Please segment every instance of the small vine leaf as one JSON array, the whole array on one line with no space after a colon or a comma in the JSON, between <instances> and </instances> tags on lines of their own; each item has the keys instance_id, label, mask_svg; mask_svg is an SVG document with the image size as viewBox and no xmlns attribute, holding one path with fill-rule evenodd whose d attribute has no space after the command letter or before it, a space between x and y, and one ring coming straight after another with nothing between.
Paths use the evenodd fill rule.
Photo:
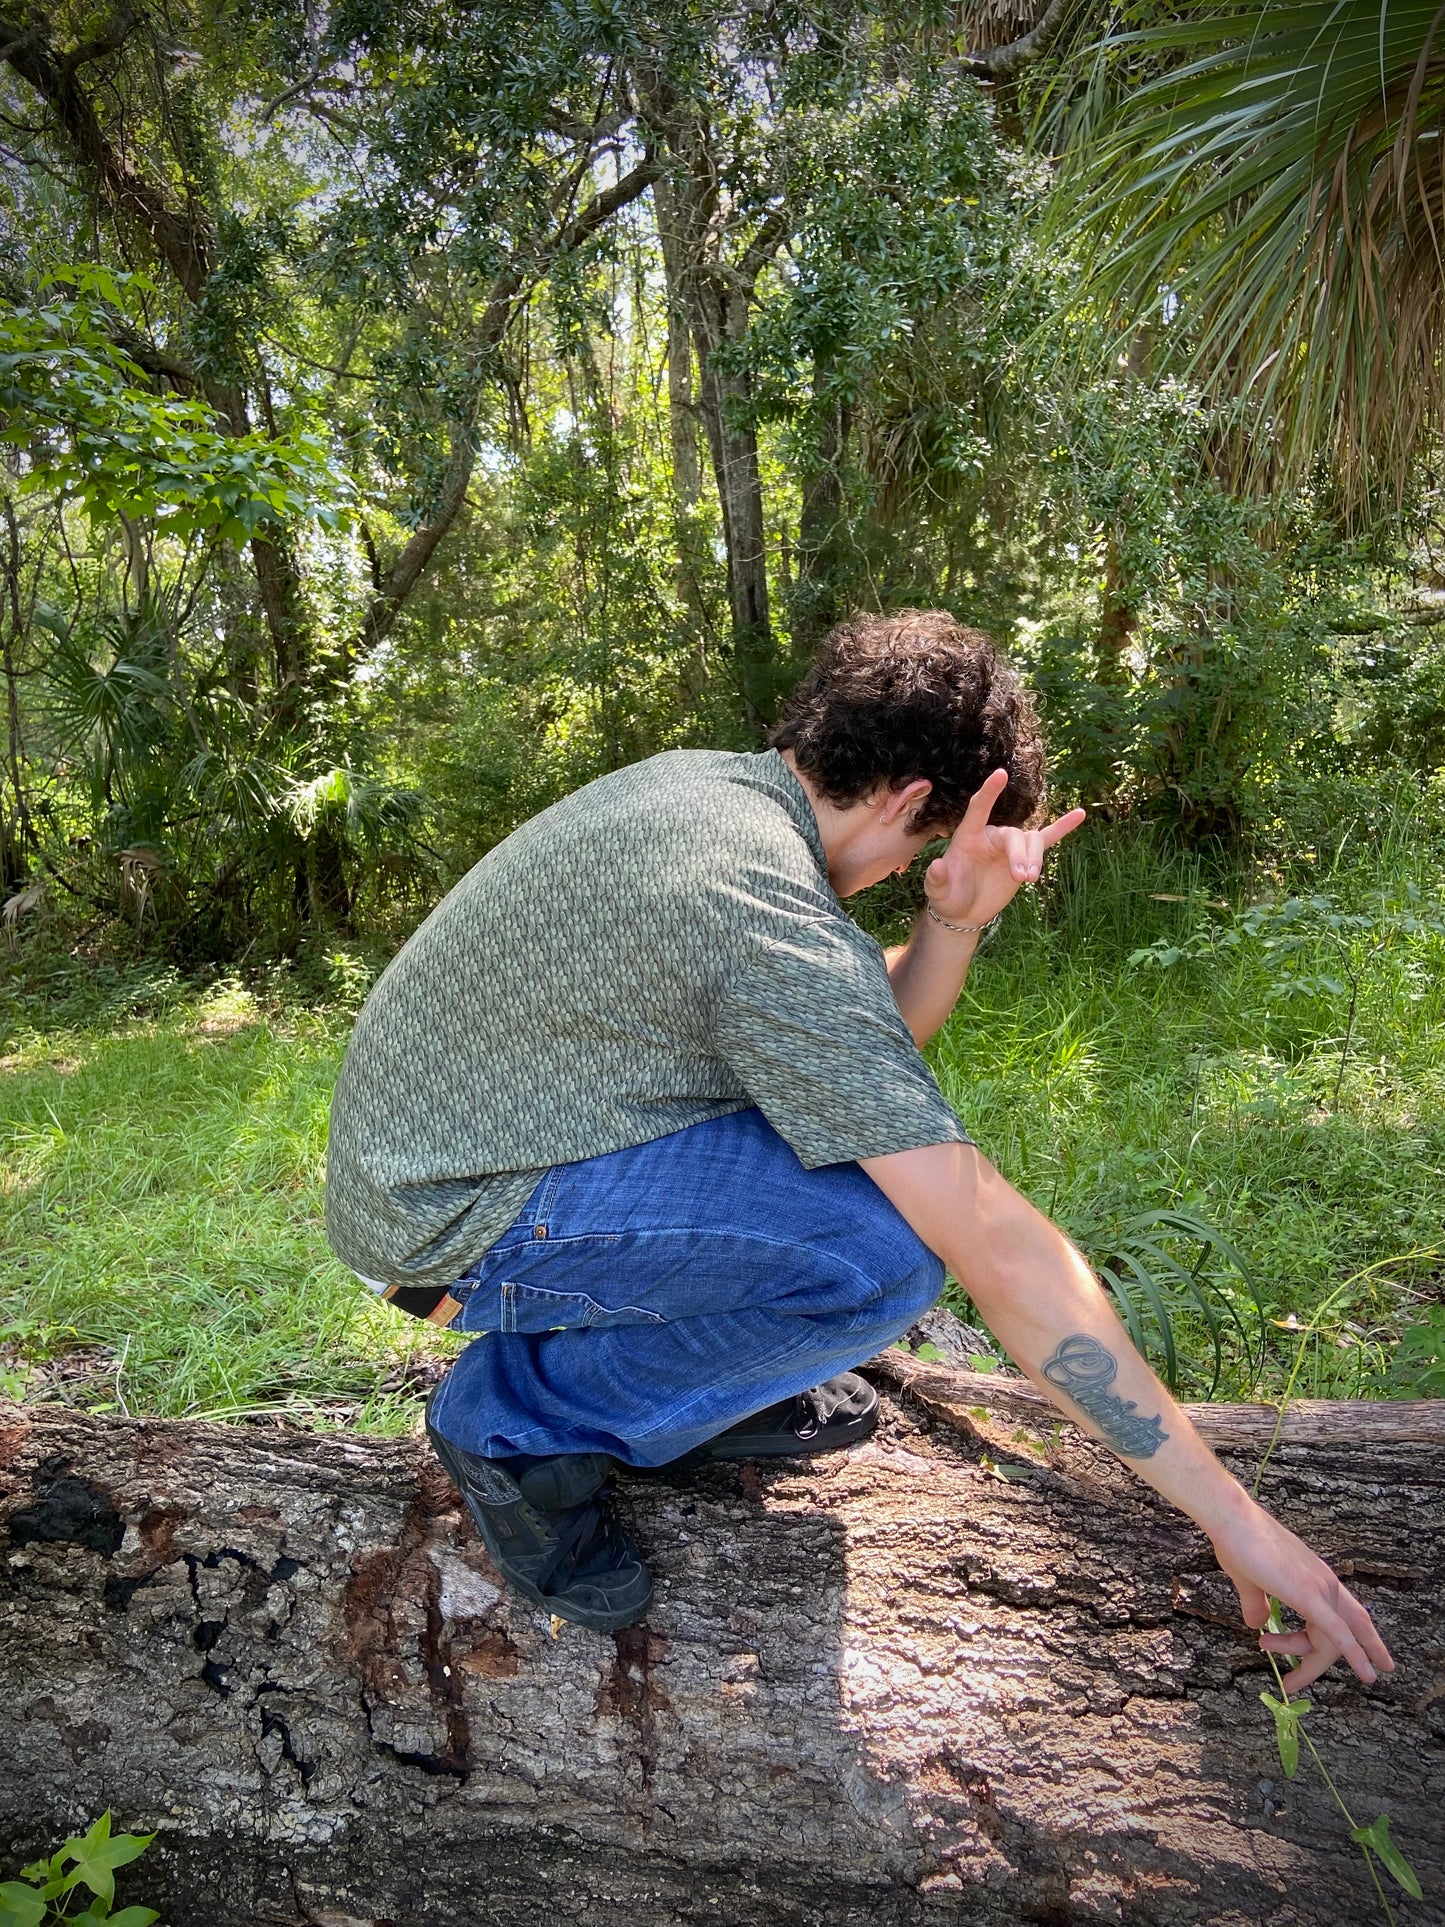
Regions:
<instances>
[{"instance_id":1,"label":"small vine leaf","mask_svg":"<svg viewBox=\"0 0 1445 1927\"><path fill-rule=\"evenodd\" d=\"M1273 1715L1278 1749L1283 1770L1287 1779L1293 1779L1297 1773L1299 1758L1299 1729L1304 1717L1311 1709L1311 1702L1303 1699L1282 1701L1267 1692L1262 1692L1259 1697Z\"/></svg>"},{"instance_id":2,"label":"small vine leaf","mask_svg":"<svg viewBox=\"0 0 1445 1927\"><path fill-rule=\"evenodd\" d=\"M109 1908L114 1900L114 1872L143 1854L153 1837L122 1834L111 1837L108 1811L91 1828L83 1838L67 1841L66 1845L75 1863L62 1888L63 1893L82 1883Z\"/></svg>"},{"instance_id":3,"label":"small vine leaf","mask_svg":"<svg viewBox=\"0 0 1445 1927\"><path fill-rule=\"evenodd\" d=\"M1418 1877L1390 1835L1388 1815L1382 1813L1368 1826L1356 1826L1351 1829L1351 1837L1364 1848L1375 1853L1399 1885L1414 1899L1423 1899L1423 1893Z\"/></svg>"},{"instance_id":4,"label":"small vine leaf","mask_svg":"<svg viewBox=\"0 0 1445 1927\"><path fill-rule=\"evenodd\" d=\"M0 1882L0 1927L39 1927L48 1911L47 1903L33 1888L16 1881Z\"/></svg>"}]
</instances>

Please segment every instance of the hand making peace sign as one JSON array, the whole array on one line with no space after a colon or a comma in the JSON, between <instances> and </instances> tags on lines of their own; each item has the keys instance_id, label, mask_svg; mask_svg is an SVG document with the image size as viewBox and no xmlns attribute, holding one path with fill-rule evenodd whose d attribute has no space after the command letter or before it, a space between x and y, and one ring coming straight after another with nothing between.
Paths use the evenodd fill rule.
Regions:
<instances>
[{"instance_id":1,"label":"hand making peace sign","mask_svg":"<svg viewBox=\"0 0 1445 1927\"><path fill-rule=\"evenodd\" d=\"M989 818L1008 781L1006 770L994 770L974 795L944 854L926 867L924 882L928 902L938 917L951 922L982 926L999 914L1023 884L1038 881L1045 853L1084 822L1086 811L1077 807L1039 830L991 824Z\"/></svg>"}]
</instances>

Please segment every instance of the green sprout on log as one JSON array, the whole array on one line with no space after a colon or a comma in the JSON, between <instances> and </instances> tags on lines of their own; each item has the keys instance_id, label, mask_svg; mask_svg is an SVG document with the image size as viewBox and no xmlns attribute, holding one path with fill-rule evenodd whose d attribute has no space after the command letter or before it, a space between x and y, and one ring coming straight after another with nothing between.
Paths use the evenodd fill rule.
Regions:
<instances>
[{"instance_id":1,"label":"green sprout on log","mask_svg":"<svg viewBox=\"0 0 1445 1927\"><path fill-rule=\"evenodd\" d=\"M51 1927L63 1921L70 1927L149 1927L160 1918L155 1910L134 1904L113 1912L116 1870L137 1859L149 1846L155 1835L111 1834L111 1815L107 1809L85 1834L67 1838L55 1854L24 1867L20 1879L0 1882L0 1927ZM70 1911L74 1900L87 1902L79 1913Z\"/></svg>"},{"instance_id":2,"label":"green sprout on log","mask_svg":"<svg viewBox=\"0 0 1445 1927\"><path fill-rule=\"evenodd\" d=\"M1267 1652L1267 1657L1278 1692L1262 1692L1259 1697L1273 1717L1281 1766L1287 1781L1296 1778L1302 1742L1350 1831L1350 1838L1360 1847L1387 1923L1395 1927L1395 1916L1376 1867L1376 1859L1412 1899L1424 1898L1418 1877L1390 1833L1389 1815L1380 1812L1368 1825L1357 1821L1304 1724L1313 1709L1311 1700L1290 1697L1286 1676L1275 1653ZM1252 1483L1251 1492L1256 1497L1283 1426L1285 1415L1302 1367L1306 1345L1324 1316L1367 1274L1359 1273L1344 1282L1319 1308L1313 1320L1302 1331L1295 1362L1279 1404L1275 1426ZM1285 1632L1279 1599L1270 1598L1271 1612L1263 1630L1275 1634ZM1435 1255L1433 1251L1404 1254L1409 1258Z\"/></svg>"}]
</instances>

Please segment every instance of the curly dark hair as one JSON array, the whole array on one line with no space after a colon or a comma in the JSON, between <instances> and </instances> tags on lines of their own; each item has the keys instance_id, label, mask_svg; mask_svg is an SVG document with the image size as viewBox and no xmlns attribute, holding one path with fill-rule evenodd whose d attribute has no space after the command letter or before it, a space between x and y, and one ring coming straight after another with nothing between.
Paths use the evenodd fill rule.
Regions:
<instances>
[{"instance_id":1,"label":"curly dark hair","mask_svg":"<svg viewBox=\"0 0 1445 1927\"><path fill-rule=\"evenodd\" d=\"M855 614L829 633L769 739L774 748L792 750L798 767L827 801L840 808L923 777L934 785L912 818L913 829L952 829L964 814L969 799L993 769L1006 767L1009 780L990 821L1023 827L1039 813L1045 793L1045 751L1033 702L988 635L960 624L949 612L908 609L881 615Z\"/></svg>"}]
</instances>

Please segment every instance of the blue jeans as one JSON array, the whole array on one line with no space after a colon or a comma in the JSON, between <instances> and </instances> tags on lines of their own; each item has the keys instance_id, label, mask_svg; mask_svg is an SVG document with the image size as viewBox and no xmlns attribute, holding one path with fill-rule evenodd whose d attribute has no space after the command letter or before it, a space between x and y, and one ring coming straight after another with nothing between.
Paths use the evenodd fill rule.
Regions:
<instances>
[{"instance_id":1,"label":"blue jeans","mask_svg":"<svg viewBox=\"0 0 1445 1927\"><path fill-rule=\"evenodd\" d=\"M456 1360L435 1398L430 1417L443 1438L486 1457L601 1452L641 1467L670 1462L749 1414L859 1363L898 1339L940 1295L944 1268L856 1163L807 1170L758 1111L749 1109L702 1123L634 1148L553 1168L541 1180L516 1221L452 1290L463 1306L450 1328L479 1335Z\"/></svg>"}]
</instances>

